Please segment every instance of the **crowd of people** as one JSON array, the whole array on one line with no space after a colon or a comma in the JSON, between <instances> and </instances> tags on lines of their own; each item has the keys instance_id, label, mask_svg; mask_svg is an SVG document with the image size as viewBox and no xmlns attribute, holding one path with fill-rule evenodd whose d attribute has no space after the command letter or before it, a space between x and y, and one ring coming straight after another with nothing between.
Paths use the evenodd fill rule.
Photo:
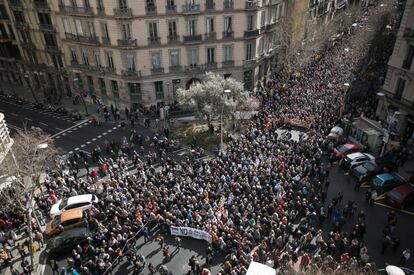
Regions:
<instances>
[{"instance_id":1,"label":"crowd of people","mask_svg":"<svg viewBox=\"0 0 414 275\"><path fill-rule=\"evenodd\" d=\"M133 136L140 149L145 142L152 143L159 155L149 160L144 152L122 147L122 143L104 143L104 150L97 146L93 160L99 163L100 171L89 171L88 156L76 153L68 163L60 163L55 173L50 173L45 185L51 196L36 199L40 210L47 216L50 205L57 200L56 196L63 194L67 196L95 192L100 201L91 209L87 224L95 231L87 245L73 250L68 272L86 274L104 274L114 268L115 264L133 249L135 236L142 233L148 241L151 232L167 233L170 225L192 227L207 231L213 240L208 246L206 263L201 263L192 257L190 264L192 274L210 274L213 255L221 255L225 259L221 265L218 274L245 274L252 260L263 263L273 262L274 268L288 272L299 269L305 272L315 269L327 274L336 271L360 270L366 274L374 272L375 266L371 261L363 239L367 229L364 211L358 211L355 203L343 201L341 192L328 203L326 198L330 165L324 162L324 157L335 145L326 139L330 129L338 123L346 96L343 85L352 79L359 60L355 55L362 56L367 53L365 47L356 43L355 37L364 33L351 27L337 39L336 44L302 71L300 76L292 76L289 85L282 85L276 75L254 94L262 103L261 109L251 122L245 133L229 142L228 148L217 157L201 160L192 157L182 161L175 161L168 157L168 147L158 140L145 140L133 132ZM285 125L286 119L308 118L310 123L306 142L298 142L276 133L277 128ZM326 222L332 223L332 231L324 237L321 229ZM358 23L362 29L370 24L369 16L372 10ZM78 178L79 167L88 169L87 179ZM350 232L343 231L343 224L348 221L355 224ZM129 173L127 164L131 159L136 173ZM357 107L363 112L373 108L361 104ZM161 169L156 169L151 165L161 159ZM147 263L152 273L158 263ZM54 272L60 272L56 262L52 264ZM354 102L349 101L348 111L354 108ZM65 175L62 171L69 168L71 172ZM11 218L24 220L24 215ZM165 266L161 265L162 272L167 272ZM106 114L109 118L109 110L102 110ZM116 115L120 112L111 110ZM97 183L99 176L103 179Z\"/></svg>"}]
</instances>

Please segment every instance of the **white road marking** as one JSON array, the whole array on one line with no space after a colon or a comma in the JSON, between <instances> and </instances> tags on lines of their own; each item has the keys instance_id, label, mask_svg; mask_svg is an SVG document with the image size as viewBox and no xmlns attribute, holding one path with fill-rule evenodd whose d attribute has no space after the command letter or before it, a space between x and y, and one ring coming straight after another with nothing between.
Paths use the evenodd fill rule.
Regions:
<instances>
[{"instance_id":1,"label":"white road marking","mask_svg":"<svg viewBox=\"0 0 414 275\"><path fill-rule=\"evenodd\" d=\"M55 127L57 128L54 128L60 131L63 131L63 129L59 128Z\"/></svg>"},{"instance_id":2,"label":"white road marking","mask_svg":"<svg viewBox=\"0 0 414 275\"><path fill-rule=\"evenodd\" d=\"M115 130L119 127L115 126L117 127L113 127L113 130Z\"/></svg>"},{"instance_id":3,"label":"white road marking","mask_svg":"<svg viewBox=\"0 0 414 275\"><path fill-rule=\"evenodd\" d=\"M98 135L97 138L102 138L102 135Z\"/></svg>"},{"instance_id":4,"label":"white road marking","mask_svg":"<svg viewBox=\"0 0 414 275\"><path fill-rule=\"evenodd\" d=\"M12 129L20 131L23 131L23 129L19 127L8 123L7 126Z\"/></svg>"},{"instance_id":5,"label":"white road marking","mask_svg":"<svg viewBox=\"0 0 414 275\"><path fill-rule=\"evenodd\" d=\"M62 137L60 136L58 136L53 139L58 139Z\"/></svg>"},{"instance_id":6,"label":"white road marking","mask_svg":"<svg viewBox=\"0 0 414 275\"><path fill-rule=\"evenodd\" d=\"M113 131L111 130L110 128L107 132L109 133Z\"/></svg>"},{"instance_id":7,"label":"white road marking","mask_svg":"<svg viewBox=\"0 0 414 275\"><path fill-rule=\"evenodd\" d=\"M52 136L52 138L56 136L66 132L67 131L79 126L80 125L81 125L87 121L88 120L84 120L79 123L64 130Z\"/></svg>"},{"instance_id":8,"label":"white road marking","mask_svg":"<svg viewBox=\"0 0 414 275\"><path fill-rule=\"evenodd\" d=\"M67 154L72 154L74 152L72 151L71 151Z\"/></svg>"},{"instance_id":9,"label":"white road marking","mask_svg":"<svg viewBox=\"0 0 414 275\"><path fill-rule=\"evenodd\" d=\"M39 124L46 126L47 126L49 125L42 122L39 122Z\"/></svg>"},{"instance_id":10,"label":"white road marking","mask_svg":"<svg viewBox=\"0 0 414 275\"><path fill-rule=\"evenodd\" d=\"M107 133L105 132L101 135L107 135Z\"/></svg>"},{"instance_id":11,"label":"white road marking","mask_svg":"<svg viewBox=\"0 0 414 275\"><path fill-rule=\"evenodd\" d=\"M98 138L93 138L92 141L96 141L97 139Z\"/></svg>"},{"instance_id":12,"label":"white road marking","mask_svg":"<svg viewBox=\"0 0 414 275\"><path fill-rule=\"evenodd\" d=\"M32 121L32 119L26 117L23 119L30 121Z\"/></svg>"},{"instance_id":13,"label":"white road marking","mask_svg":"<svg viewBox=\"0 0 414 275\"><path fill-rule=\"evenodd\" d=\"M86 144L91 144L92 142L91 141L87 141Z\"/></svg>"},{"instance_id":14,"label":"white road marking","mask_svg":"<svg viewBox=\"0 0 414 275\"><path fill-rule=\"evenodd\" d=\"M72 130L69 130L68 133L72 133Z\"/></svg>"},{"instance_id":15,"label":"white road marking","mask_svg":"<svg viewBox=\"0 0 414 275\"><path fill-rule=\"evenodd\" d=\"M186 148L183 148L179 149L175 151L172 152L173 154L176 153L187 150Z\"/></svg>"},{"instance_id":16,"label":"white road marking","mask_svg":"<svg viewBox=\"0 0 414 275\"><path fill-rule=\"evenodd\" d=\"M83 144L80 146L82 148L86 146L87 145Z\"/></svg>"},{"instance_id":17,"label":"white road marking","mask_svg":"<svg viewBox=\"0 0 414 275\"><path fill-rule=\"evenodd\" d=\"M19 116L15 113L9 113L14 116Z\"/></svg>"},{"instance_id":18,"label":"white road marking","mask_svg":"<svg viewBox=\"0 0 414 275\"><path fill-rule=\"evenodd\" d=\"M77 151L80 149L78 148L73 149L76 151Z\"/></svg>"},{"instance_id":19,"label":"white road marking","mask_svg":"<svg viewBox=\"0 0 414 275\"><path fill-rule=\"evenodd\" d=\"M80 128L81 128L84 126L82 125L77 126Z\"/></svg>"}]
</instances>

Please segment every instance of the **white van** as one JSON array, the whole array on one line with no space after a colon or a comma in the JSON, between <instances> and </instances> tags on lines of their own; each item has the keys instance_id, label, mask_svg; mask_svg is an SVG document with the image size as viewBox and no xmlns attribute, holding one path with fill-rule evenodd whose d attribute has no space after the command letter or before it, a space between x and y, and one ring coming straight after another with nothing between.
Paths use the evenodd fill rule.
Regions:
<instances>
[{"instance_id":1,"label":"white van","mask_svg":"<svg viewBox=\"0 0 414 275\"><path fill-rule=\"evenodd\" d=\"M50 216L53 218L55 216L60 214L65 211L73 209L79 209L88 210L92 207L92 203L96 203L100 200L94 195L90 194L86 194L84 195L80 195L67 198L68 199L59 200L56 204L52 205L50 212Z\"/></svg>"}]
</instances>

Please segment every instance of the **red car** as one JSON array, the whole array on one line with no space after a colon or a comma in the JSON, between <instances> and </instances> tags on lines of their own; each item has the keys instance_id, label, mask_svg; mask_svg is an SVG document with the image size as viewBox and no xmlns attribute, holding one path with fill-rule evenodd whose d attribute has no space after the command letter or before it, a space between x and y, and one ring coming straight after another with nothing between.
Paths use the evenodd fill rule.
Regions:
<instances>
[{"instance_id":1,"label":"red car","mask_svg":"<svg viewBox=\"0 0 414 275\"><path fill-rule=\"evenodd\" d=\"M408 184L404 184L397 187L386 193L386 197L388 202L393 206L399 208L403 208L406 206L410 205L414 205L414 188L412 185Z\"/></svg>"},{"instance_id":2,"label":"red car","mask_svg":"<svg viewBox=\"0 0 414 275\"><path fill-rule=\"evenodd\" d=\"M361 150L361 148L359 145L355 144L351 144L347 143L349 144L344 144L334 149L334 157L338 159L342 158L349 154L362 151Z\"/></svg>"}]
</instances>

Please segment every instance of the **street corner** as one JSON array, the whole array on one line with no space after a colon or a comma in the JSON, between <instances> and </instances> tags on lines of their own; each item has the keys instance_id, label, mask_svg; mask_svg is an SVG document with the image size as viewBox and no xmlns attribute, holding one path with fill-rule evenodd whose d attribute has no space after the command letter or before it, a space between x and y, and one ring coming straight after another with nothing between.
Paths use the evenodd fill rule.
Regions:
<instances>
[{"instance_id":1,"label":"street corner","mask_svg":"<svg viewBox=\"0 0 414 275\"><path fill-rule=\"evenodd\" d=\"M405 214L412 215L414 216L414 204L409 206L401 207L403 208L395 207L386 195L387 194L381 194L381 195L377 197L374 201L374 204L378 205L378 206L394 210Z\"/></svg>"}]
</instances>

